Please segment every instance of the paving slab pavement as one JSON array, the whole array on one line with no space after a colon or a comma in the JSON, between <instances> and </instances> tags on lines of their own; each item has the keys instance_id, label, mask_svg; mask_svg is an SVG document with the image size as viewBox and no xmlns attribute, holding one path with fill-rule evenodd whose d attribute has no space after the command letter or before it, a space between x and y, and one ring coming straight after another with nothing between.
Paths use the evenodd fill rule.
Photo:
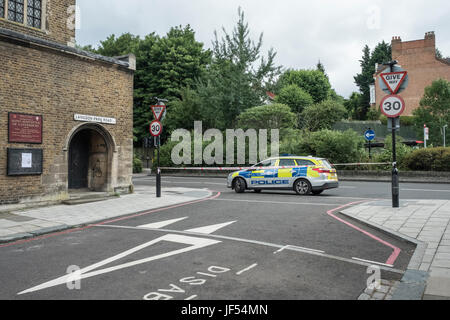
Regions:
<instances>
[{"instance_id":1,"label":"paving slab pavement","mask_svg":"<svg viewBox=\"0 0 450 320\"><path fill-rule=\"evenodd\" d=\"M10 242L33 237L40 235L86 225L126 215L203 199L211 196L212 192L206 189L177 188L164 188L161 198L156 198L156 192L154 187L149 187L139 186L135 188L134 193L102 201L75 205L56 205L31 209L12 211L5 213L0 213L0 243Z\"/></svg>"},{"instance_id":2,"label":"paving slab pavement","mask_svg":"<svg viewBox=\"0 0 450 320\"><path fill-rule=\"evenodd\" d=\"M404 278L398 285L397 295L394 295L393 299L405 300L414 299L450 299L450 200L413 200L401 201L400 208L393 208L390 201L383 200L364 203L341 211L344 215L403 239L417 244L416 250ZM408 291L415 292L413 296Z\"/></svg>"}]
</instances>

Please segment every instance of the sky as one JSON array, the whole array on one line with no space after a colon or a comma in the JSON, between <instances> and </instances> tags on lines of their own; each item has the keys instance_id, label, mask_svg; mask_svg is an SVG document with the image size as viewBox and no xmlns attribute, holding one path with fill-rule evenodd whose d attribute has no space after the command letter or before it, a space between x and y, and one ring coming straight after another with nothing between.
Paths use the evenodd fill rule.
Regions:
<instances>
[{"instance_id":1,"label":"sky","mask_svg":"<svg viewBox=\"0 0 450 320\"><path fill-rule=\"evenodd\" d=\"M81 45L97 45L111 34L120 35L127 32L142 36L154 32L163 37L171 27L190 24L196 34L196 40L204 43L205 48L211 48L215 30L222 36L222 27L230 33L237 22L239 6L243 10L251 32L251 37L256 41L263 32L263 56L272 47L277 53L276 64L285 68L300 69L313 69L320 60L324 66L334 89L347 99L353 91L359 91L352 78L361 71L360 62L363 47L367 44L372 49L383 40L390 43L393 36L400 36L403 41L423 39L426 32L435 31L437 46L444 56L450 56L450 2L446 0L322 0L280 0L276 1L260 0L228 0L224 1L212 0L77 0L80 12L80 21L79 28L76 32L76 42Z\"/></svg>"}]
</instances>

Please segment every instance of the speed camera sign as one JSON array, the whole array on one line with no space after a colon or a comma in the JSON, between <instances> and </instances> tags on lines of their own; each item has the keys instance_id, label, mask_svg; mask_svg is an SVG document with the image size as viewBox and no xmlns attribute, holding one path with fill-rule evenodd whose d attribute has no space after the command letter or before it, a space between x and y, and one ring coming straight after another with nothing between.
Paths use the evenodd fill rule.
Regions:
<instances>
[{"instance_id":1,"label":"speed camera sign","mask_svg":"<svg viewBox=\"0 0 450 320\"><path fill-rule=\"evenodd\" d=\"M397 95L389 95L384 98L381 102L381 112L389 118L395 118L400 116L404 111L406 106L404 101L403 98Z\"/></svg>"},{"instance_id":2,"label":"speed camera sign","mask_svg":"<svg viewBox=\"0 0 450 320\"><path fill-rule=\"evenodd\" d=\"M162 124L158 121L152 121L150 125L150 132L152 136L157 137L161 135L163 128Z\"/></svg>"}]
</instances>

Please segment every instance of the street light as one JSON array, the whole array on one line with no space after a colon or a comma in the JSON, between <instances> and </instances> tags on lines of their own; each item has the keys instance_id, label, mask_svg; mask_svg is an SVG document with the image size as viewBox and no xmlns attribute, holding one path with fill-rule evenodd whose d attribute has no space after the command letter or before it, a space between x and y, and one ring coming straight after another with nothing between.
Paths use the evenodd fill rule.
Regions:
<instances>
[{"instance_id":1,"label":"street light","mask_svg":"<svg viewBox=\"0 0 450 320\"><path fill-rule=\"evenodd\" d=\"M443 128L443 135L444 147L446 147L446 129L448 126L449 125L444 125Z\"/></svg>"}]
</instances>

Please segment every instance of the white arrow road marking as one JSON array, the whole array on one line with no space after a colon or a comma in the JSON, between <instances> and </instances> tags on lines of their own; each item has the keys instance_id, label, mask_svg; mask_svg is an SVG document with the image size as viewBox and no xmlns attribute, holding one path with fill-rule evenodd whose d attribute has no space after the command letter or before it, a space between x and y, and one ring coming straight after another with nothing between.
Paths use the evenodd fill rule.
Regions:
<instances>
[{"instance_id":1,"label":"white arrow road marking","mask_svg":"<svg viewBox=\"0 0 450 320\"><path fill-rule=\"evenodd\" d=\"M223 228L236 222L238 221L232 221L226 223L208 226L197 228L186 230L184 231L189 232L205 234L211 234Z\"/></svg>"},{"instance_id":2,"label":"white arrow road marking","mask_svg":"<svg viewBox=\"0 0 450 320\"><path fill-rule=\"evenodd\" d=\"M169 257L175 255L209 246L220 243L221 241L173 234L169 234L141 245L109 258L80 270L81 275L79 280L107 273L153 261ZM190 245L189 247L177 250L135 261L91 272L90 271L125 257L150 246L163 241L166 241ZM73 281L73 275L69 274L40 285L18 293L20 295L37 291L63 284Z\"/></svg>"},{"instance_id":3,"label":"white arrow road marking","mask_svg":"<svg viewBox=\"0 0 450 320\"><path fill-rule=\"evenodd\" d=\"M154 223L138 226L138 228L151 229L159 229L175 223L186 219L189 217L182 217L184 218L175 219Z\"/></svg>"}]
</instances>

